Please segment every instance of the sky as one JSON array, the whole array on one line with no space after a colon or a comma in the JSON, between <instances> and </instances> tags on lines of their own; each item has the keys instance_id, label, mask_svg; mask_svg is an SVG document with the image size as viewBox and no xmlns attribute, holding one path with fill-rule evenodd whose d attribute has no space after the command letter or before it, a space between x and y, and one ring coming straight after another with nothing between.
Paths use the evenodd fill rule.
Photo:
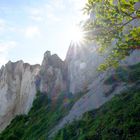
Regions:
<instances>
[{"instance_id":1,"label":"sky","mask_svg":"<svg viewBox=\"0 0 140 140\"><path fill-rule=\"evenodd\" d=\"M64 60L67 51L71 41L71 37L70 33L73 27L86 18L83 14L81 9L84 7L86 0L0 0L0 66L5 64L10 60L14 62L20 60L33 64L39 63L41 64L43 58L43 54L48 50L53 54L55 53L59 56Z\"/></svg>"}]
</instances>

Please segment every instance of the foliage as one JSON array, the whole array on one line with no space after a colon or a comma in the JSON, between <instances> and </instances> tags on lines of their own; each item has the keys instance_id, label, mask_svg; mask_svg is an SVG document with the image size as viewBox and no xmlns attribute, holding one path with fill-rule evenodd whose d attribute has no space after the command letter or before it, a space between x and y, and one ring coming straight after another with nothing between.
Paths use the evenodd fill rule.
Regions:
<instances>
[{"instance_id":1,"label":"foliage","mask_svg":"<svg viewBox=\"0 0 140 140\"><path fill-rule=\"evenodd\" d=\"M80 121L76 121L71 124L66 126L61 130L58 133L54 138L53 140L119 140L117 139L124 140L139 140L140 138L140 89L129 89L129 90L120 95L118 95L115 97L110 101L98 109L85 113L83 117Z\"/></svg>"},{"instance_id":2,"label":"foliage","mask_svg":"<svg viewBox=\"0 0 140 140\"><path fill-rule=\"evenodd\" d=\"M80 97L82 93L77 94L77 96L75 97L70 93L65 93L60 94L59 99L56 101L51 101L46 94L41 93L38 91L35 101L33 102L33 106L28 114L29 115L20 115L15 117L11 123L0 135L0 140L46 140L50 130L58 123L60 119L66 115L72 106L75 101Z\"/></svg>"},{"instance_id":3,"label":"foliage","mask_svg":"<svg viewBox=\"0 0 140 140\"><path fill-rule=\"evenodd\" d=\"M99 46L98 49L99 52L108 52L109 54L104 63L100 65L99 70L105 70L110 67L114 67L118 66L119 61L123 59L130 54L133 50L140 49L140 28L138 25L140 25L140 21L138 21L140 19L140 8L136 8L136 3L140 1L138 0L108 0L88 0L88 1L84 9L84 12L92 16L86 21L84 25L84 29L86 34L86 39L89 41L94 41ZM134 26L134 21L135 23L137 20L137 25L135 24Z\"/></svg>"},{"instance_id":4,"label":"foliage","mask_svg":"<svg viewBox=\"0 0 140 140\"><path fill-rule=\"evenodd\" d=\"M105 84L110 84L123 82L130 83L136 83L140 81L140 63L130 66L128 66L118 67L115 72L115 73L110 76L110 77L105 80Z\"/></svg>"}]
</instances>

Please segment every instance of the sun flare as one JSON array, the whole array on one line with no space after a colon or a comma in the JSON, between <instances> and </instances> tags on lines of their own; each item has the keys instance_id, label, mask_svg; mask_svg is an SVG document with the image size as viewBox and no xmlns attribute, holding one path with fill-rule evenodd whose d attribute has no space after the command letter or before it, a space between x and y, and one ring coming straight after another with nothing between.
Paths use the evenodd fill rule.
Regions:
<instances>
[{"instance_id":1,"label":"sun flare","mask_svg":"<svg viewBox=\"0 0 140 140\"><path fill-rule=\"evenodd\" d=\"M73 43L79 45L83 42L84 36L82 29L78 26L74 26L74 27L70 29L70 38Z\"/></svg>"}]
</instances>

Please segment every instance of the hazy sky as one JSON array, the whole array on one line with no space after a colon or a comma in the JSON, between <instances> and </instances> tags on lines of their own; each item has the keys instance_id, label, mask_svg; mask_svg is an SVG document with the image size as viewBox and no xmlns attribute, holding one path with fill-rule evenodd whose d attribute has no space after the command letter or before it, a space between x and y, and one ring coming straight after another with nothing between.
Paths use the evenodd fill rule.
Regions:
<instances>
[{"instance_id":1,"label":"hazy sky","mask_svg":"<svg viewBox=\"0 0 140 140\"><path fill-rule=\"evenodd\" d=\"M71 40L70 32L74 25L78 23L83 18L81 10L84 5L86 0L0 0L0 65L5 64L9 60L14 61L21 60L21 59L32 64L39 63L42 61L44 52L49 49L52 53L56 53L63 59L64 59Z\"/></svg>"}]
</instances>

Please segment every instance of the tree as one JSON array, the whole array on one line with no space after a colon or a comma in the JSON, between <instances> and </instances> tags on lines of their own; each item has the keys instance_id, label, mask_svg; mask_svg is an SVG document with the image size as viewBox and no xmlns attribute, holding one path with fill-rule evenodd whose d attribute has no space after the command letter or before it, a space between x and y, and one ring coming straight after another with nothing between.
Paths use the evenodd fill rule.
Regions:
<instances>
[{"instance_id":1,"label":"tree","mask_svg":"<svg viewBox=\"0 0 140 140\"><path fill-rule=\"evenodd\" d=\"M88 1L84 9L84 12L89 15L90 15L90 18L85 22L83 27L86 33L86 40L92 42L92 41L96 42L98 46L99 46L98 51L102 53L108 51L108 56L103 64L100 65L99 70L105 70L109 68L110 67L114 67L118 66L119 62L131 53L133 50L140 49L140 4L139 0L88 0Z\"/></svg>"}]
</instances>

